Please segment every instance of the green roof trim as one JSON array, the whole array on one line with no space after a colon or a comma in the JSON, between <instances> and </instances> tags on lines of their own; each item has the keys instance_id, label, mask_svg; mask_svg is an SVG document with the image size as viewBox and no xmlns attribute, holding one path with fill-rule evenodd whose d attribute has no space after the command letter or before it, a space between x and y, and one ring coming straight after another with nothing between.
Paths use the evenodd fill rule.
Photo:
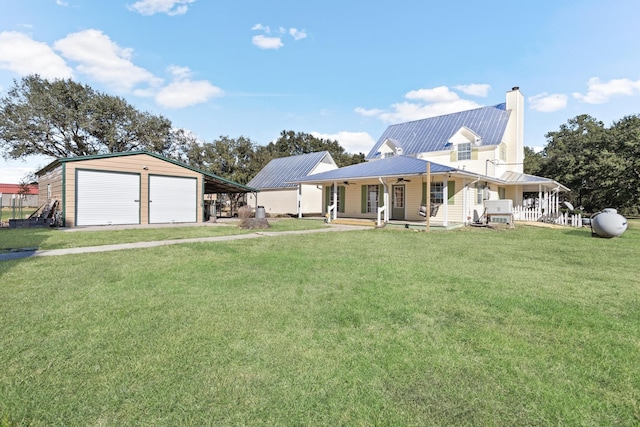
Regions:
<instances>
[{"instance_id":1,"label":"green roof trim","mask_svg":"<svg viewBox=\"0 0 640 427\"><path fill-rule=\"evenodd\" d=\"M199 173L207 177L221 182L231 187L236 187L247 192L259 192L260 190L232 181L214 174L191 166L173 159L168 158L159 154L142 150L138 151L109 153L85 156L78 156L62 158L58 158L35 173L38 175L45 171L49 170L60 164L64 164L69 162L90 160L107 158L120 157L145 154L150 156L173 164L193 171Z\"/></svg>"}]
</instances>

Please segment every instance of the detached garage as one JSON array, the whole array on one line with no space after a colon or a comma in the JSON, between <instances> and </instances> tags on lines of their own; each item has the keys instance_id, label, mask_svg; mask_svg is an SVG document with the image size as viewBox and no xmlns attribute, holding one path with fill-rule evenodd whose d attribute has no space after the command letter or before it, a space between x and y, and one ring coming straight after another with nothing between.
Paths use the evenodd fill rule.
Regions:
<instances>
[{"instance_id":1,"label":"detached garage","mask_svg":"<svg viewBox=\"0 0 640 427\"><path fill-rule=\"evenodd\" d=\"M49 205L60 205L62 224L67 227L99 225L179 223L195 223L204 221L204 194L245 193L258 191L156 154L147 152L128 152L92 156L74 157L58 159L37 172L39 180L39 197Z\"/></svg>"}]
</instances>

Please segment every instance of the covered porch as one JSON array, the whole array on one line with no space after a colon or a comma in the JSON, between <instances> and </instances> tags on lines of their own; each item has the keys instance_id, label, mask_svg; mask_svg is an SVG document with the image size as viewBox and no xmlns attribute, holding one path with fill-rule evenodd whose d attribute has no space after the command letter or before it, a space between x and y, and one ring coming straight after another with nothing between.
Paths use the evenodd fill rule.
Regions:
<instances>
[{"instance_id":1,"label":"covered porch","mask_svg":"<svg viewBox=\"0 0 640 427\"><path fill-rule=\"evenodd\" d=\"M500 178L495 178L407 156L397 156L354 165L300 178L294 181L299 187L303 184L314 184L323 190L323 213L329 222L348 219L372 221L375 225L398 224L410 227L422 225L447 228L453 226L470 224L485 213L485 201L492 200L511 199L515 209L532 202L549 216L560 212L560 192L569 190L555 181L525 174L511 173ZM536 195L531 202L527 195ZM303 215L298 210L298 217Z\"/></svg>"}]
</instances>

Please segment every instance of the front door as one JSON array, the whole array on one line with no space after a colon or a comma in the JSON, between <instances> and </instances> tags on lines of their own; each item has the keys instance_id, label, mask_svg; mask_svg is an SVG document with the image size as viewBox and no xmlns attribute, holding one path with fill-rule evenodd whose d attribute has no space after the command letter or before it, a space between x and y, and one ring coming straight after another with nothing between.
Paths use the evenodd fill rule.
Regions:
<instances>
[{"instance_id":1,"label":"front door","mask_svg":"<svg viewBox=\"0 0 640 427\"><path fill-rule=\"evenodd\" d=\"M392 205L391 220L405 220L405 185L392 185Z\"/></svg>"}]
</instances>

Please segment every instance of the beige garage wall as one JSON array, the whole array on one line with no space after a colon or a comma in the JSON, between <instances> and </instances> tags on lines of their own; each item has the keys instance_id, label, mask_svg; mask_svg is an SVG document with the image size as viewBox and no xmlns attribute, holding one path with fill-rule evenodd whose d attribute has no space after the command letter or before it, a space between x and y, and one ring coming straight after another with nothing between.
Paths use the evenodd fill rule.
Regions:
<instances>
[{"instance_id":1,"label":"beige garage wall","mask_svg":"<svg viewBox=\"0 0 640 427\"><path fill-rule=\"evenodd\" d=\"M76 169L130 173L140 174L140 216L141 224L147 224L149 215L148 209L149 191L149 175L159 175L197 178L198 182L197 191L197 200L201 201L203 197L202 190L202 174L169 162L145 154L129 155L74 161L64 163L65 170L64 174L66 195L65 200L65 226L70 227L75 226L75 211ZM198 202L197 211L197 222L202 222L202 204ZM41 186L40 192L44 191Z\"/></svg>"}]
</instances>

